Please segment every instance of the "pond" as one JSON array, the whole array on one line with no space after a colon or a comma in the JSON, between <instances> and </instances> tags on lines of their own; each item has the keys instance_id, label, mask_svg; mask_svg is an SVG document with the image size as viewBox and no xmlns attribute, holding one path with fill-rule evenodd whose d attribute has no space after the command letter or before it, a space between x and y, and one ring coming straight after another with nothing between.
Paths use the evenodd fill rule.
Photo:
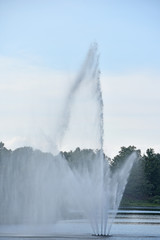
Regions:
<instances>
[{"instance_id":1,"label":"pond","mask_svg":"<svg viewBox=\"0 0 160 240\"><path fill-rule=\"evenodd\" d=\"M61 221L56 224L52 225L44 225L38 226L34 225L30 226L24 225L12 225L0 226L0 240L10 240L14 238L15 240L32 239L37 240L44 239L48 239L52 240L58 239L62 240L67 239L87 239L85 240L94 239L104 239L105 237L96 236L92 236L92 232L89 223L84 219L71 219L67 220ZM110 236L105 239L113 240L133 240L137 239L140 240L147 239L149 240L160 239L160 209L151 209L131 209L127 210L122 209L118 211L118 214L111 229Z\"/></svg>"}]
</instances>

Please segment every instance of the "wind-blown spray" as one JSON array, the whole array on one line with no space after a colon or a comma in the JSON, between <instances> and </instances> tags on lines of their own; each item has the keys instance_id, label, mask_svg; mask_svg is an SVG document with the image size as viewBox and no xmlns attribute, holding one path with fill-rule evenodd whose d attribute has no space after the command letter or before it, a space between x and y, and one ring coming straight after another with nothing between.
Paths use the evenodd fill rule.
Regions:
<instances>
[{"instance_id":1,"label":"wind-blown spray","mask_svg":"<svg viewBox=\"0 0 160 240\"><path fill-rule=\"evenodd\" d=\"M97 135L98 149L94 154L85 155L76 159L76 167L71 167L68 163L63 155L59 153L56 157L46 154L41 154L37 151L33 151L27 148L22 156L23 151L17 150L11 155L7 155L7 159L1 155L0 184L0 223L5 224L25 223L29 224L42 223L52 223L64 217L64 213L68 213L75 209L83 213L89 220L94 234L103 236L109 234L112 224L120 203L127 181L130 172L134 161L137 157L135 152L129 157L124 166L113 174L111 174L109 164L107 159L104 155L103 147L104 141L103 99L100 81L99 56L97 48L97 44L93 44L90 48L81 70L78 76L71 87L66 99L65 104L57 129L55 136L55 140L59 147L68 128L72 114L72 108L76 97L79 93L79 89L83 86L89 85L95 101L96 123L98 127ZM109 214L112 210L112 215Z\"/></svg>"}]
</instances>

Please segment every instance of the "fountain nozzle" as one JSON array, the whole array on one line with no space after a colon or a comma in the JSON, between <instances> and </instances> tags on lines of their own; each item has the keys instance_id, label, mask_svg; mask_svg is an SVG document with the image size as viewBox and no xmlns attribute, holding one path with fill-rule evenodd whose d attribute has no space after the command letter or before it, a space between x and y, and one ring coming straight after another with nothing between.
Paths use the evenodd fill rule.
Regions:
<instances>
[{"instance_id":1,"label":"fountain nozzle","mask_svg":"<svg viewBox=\"0 0 160 240\"><path fill-rule=\"evenodd\" d=\"M111 235L107 234L92 234L92 236L94 236L98 237L96 236L106 238L108 237L111 237Z\"/></svg>"}]
</instances>

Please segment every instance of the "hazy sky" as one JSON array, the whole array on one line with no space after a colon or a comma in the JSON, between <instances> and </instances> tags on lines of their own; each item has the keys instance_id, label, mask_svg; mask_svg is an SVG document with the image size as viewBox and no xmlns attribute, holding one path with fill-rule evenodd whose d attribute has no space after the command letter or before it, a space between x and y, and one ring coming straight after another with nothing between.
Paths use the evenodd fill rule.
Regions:
<instances>
[{"instance_id":1,"label":"hazy sky","mask_svg":"<svg viewBox=\"0 0 160 240\"><path fill-rule=\"evenodd\" d=\"M99 47L102 91L104 102L104 129L105 135L104 150L110 156L114 156L119 150L121 146L135 145L144 152L147 148L151 147L160 152L160 13L160 0L48 0L0 0L0 106L1 112L0 131L1 141L5 142L7 147L13 148L27 144L47 150L53 147L51 143L54 138L55 126L64 104L67 93L83 62L89 47L93 42L97 42ZM62 149L74 147L74 139L68 137L67 144L62 145Z\"/></svg>"}]
</instances>

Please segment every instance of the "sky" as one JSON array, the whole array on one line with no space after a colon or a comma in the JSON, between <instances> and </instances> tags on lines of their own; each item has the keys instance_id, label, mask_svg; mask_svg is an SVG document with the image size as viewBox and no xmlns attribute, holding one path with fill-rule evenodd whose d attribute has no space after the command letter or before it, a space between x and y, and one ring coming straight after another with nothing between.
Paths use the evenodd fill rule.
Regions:
<instances>
[{"instance_id":1,"label":"sky","mask_svg":"<svg viewBox=\"0 0 160 240\"><path fill-rule=\"evenodd\" d=\"M0 137L7 147L13 149L27 144L45 151L52 151L55 131L68 92L82 65L88 50L93 42L97 43L100 56L99 65L101 73L100 77L104 104L104 150L107 155L112 157L116 155L122 146L134 145L144 153L147 148L154 148L156 152L160 152L160 67L160 0L99 0L14 0L0 0L0 106L1 112ZM70 129L66 142L60 148L68 150L75 147L75 134L70 134L74 131L78 131L80 124L79 120L75 118L75 124L77 128ZM83 95L81 91L79 101L83 105ZM85 146L87 136L80 137ZM81 111L81 115L86 115L85 111ZM86 130L90 127L86 122Z\"/></svg>"}]
</instances>

